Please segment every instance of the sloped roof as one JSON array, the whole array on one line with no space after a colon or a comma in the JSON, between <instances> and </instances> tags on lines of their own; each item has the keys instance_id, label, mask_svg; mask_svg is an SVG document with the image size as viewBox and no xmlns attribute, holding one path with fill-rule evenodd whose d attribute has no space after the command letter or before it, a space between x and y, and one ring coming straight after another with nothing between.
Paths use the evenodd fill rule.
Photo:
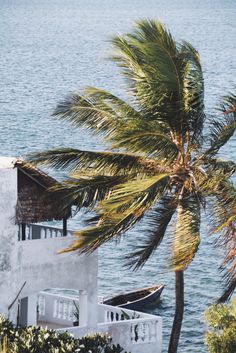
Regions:
<instances>
[{"instance_id":1,"label":"sloped roof","mask_svg":"<svg viewBox=\"0 0 236 353\"><path fill-rule=\"evenodd\" d=\"M18 197L16 209L16 219L18 223L23 223L40 222L54 220L61 220L64 218L68 218L71 214L70 208L64 209L63 210L61 201L51 192L47 189L59 184L59 182L41 170L22 160L17 160L14 165L18 170Z\"/></svg>"},{"instance_id":2,"label":"sloped roof","mask_svg":"<svg viewBox=\"0 0 236 353\"><path fill-rule=\"evenodd\" d=\"M46 189L55 185L58 183L56 179L52 178L52 177L41 170L35 167L29 163L25 161L21 160L17 160L15 163L15 167L16 167L20 170L37 183Z\"/></svg>"}]
</instances>

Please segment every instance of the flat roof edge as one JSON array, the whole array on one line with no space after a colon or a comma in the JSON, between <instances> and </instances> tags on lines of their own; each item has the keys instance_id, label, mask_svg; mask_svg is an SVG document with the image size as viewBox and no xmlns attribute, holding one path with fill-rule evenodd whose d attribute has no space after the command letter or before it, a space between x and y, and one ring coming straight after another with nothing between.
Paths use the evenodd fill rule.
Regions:
<instances>
[{"instance_id":1,"label":"flat roof edge","mask_svg":"<svg viewBox=\"0 0 236 353\"><path fill-rule=\"evenodd\" d=\"M0 156L0 169L13 169L15 167L15 163L16 163L18 159L15 157L10 157Z\"/></svg>"}]
</instances>

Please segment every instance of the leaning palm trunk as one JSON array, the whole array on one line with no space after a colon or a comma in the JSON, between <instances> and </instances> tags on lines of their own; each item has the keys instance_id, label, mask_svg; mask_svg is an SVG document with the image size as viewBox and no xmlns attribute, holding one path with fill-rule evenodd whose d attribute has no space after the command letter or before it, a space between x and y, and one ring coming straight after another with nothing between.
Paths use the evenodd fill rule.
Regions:
<instances>
[{"instance_id":1,"label":"leaning palm trunk","mask_svg":"<svg viewBox=\"0 0 236 353\"><path fill-rule=\"evenodd\" d=\"M184 309L184 271L176 271L175 274L175 299L176 297L175 304L175 314L172 329L170 338L169 345L168 353L176 353L178 348L178 346L181 330L183 317Z\"/></svg>"},{"instance_id":2,"label":"leaning palm trunk","mask_svg":"<svg viewBox=\"0 0 236 353\"><path fill-rule=\"evenodd\" d=\"M177 209L176 224L175 232L174 233L172 266L176 268L175 275L175 313L169 345L168 353L176 353L177 351L178 345L182 324L184 309L184 268L186 268L192 260L197 250L200 240L199 234L200 226L200 204L195 199L190 202L189 197L187 197L181 193L180 194L179 204Z\"/></svg>"},{"instance_id":3,"label":"leaning palm trunk","mask_svg":"<svg viewBox=\"0 0 236 353\"><path fill-rule=\"evenodd\" d=\"M236 209L236 191L229 179L236 170L235 162L220 160L217 155L219 150L233 136L236 127L235 96L228 96L221 107L221 114L216 121L210 117L205 134L203 129L206 118L204 112L204 80L198 52L187 42L177 43L161 23L147 20L139 22L133 32L123 36L115 37L112 41L116 51L112 59L120 67L125 78L130 99L129 103L103 89L89 87L81 93L75 93L57 106L54 115L63 120L69 121L74 127L84 127L105 137L109 150L97 152L71 148L64 148L42 152L30 156L30 161L39 164L49 165L58 169L68 169L69 178L52 191L60 194L62 206L76 205L77 210L87 206L98 214L91 221L91 226L75 233L74 243L66 251L91 252L108 241L117 239L142 219L147 225L142 241L133 243L135 248L129 257L129 264L136 270L143 266L161 244L169 229L175 229L171 254L168 261L172 270L176 272L176 313L171 338L169 353L177 352L183 314L183 272L192 261L197 250L200 238L200 211L205 209L206 202L211 207L208 212L215 216L215 225L227 224L232 209ZM236 283L236 266L231 254L235 237L230 233L232 241L228 245L228 254L224 266L231 265L230 273L226 278L228 282L226 297L231 295ZM224 238L227 243L229 234L225 232Z\"/></svg>"}]
</instances>

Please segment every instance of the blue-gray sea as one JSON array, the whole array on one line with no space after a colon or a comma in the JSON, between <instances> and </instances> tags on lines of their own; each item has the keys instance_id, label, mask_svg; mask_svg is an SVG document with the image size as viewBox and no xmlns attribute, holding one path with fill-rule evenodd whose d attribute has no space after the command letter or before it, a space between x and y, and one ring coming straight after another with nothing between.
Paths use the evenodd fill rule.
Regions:
<instances>
[{"instance_id":1,"label":"blue-gray sea","mask_svg":"<svg viewBox=\"0 0 236 353\"><path fill-rule=\"evenodd\" d=\"M236 0L103 0L0 0L0 154L10 156L23 156L29 152L60 146L70 146L82 149L102 149L104 145L101 140L91 137L86 131L76 130L50 116L58 101L70 92L81 89L87 85L92 85L105 88L124 97L125 87L117 69L107 58L112 51L108 40L112 35L130 30L135 20L148 17L159 19L166 24L176 39L184 39L191 42L200 52L205 78L206 112L213 114L221 96L235 87L236 29ZM124 268L124 256L128 254L131 248L142 241L145 233L145 227L142 223L137 229L133 230L117 245L113 243L100 249L99 272L99 294L105 295L162 282L166 284L161 301L158 306L150 311L163 317L163 352L167 352L167 345L174 309L174 280L173 275L164 271L163 264L163 250L159 250L145 266L142 270L135 273ZM202 242L198 253L185 275L186 303L185 314L179 352L184 353L190 352L202 353L207 351L203 341L205 327L203 313L207 306L215 300L221 291L221 283L217 270L219 254L213 245L214 237L209 235L209 225L203 221L202 232ZM235 160L235 141L234 137L224 154ZM70 227L74 229L79 226L84 216L80 216L70 222Z\"/></svg>"}]
</instances>

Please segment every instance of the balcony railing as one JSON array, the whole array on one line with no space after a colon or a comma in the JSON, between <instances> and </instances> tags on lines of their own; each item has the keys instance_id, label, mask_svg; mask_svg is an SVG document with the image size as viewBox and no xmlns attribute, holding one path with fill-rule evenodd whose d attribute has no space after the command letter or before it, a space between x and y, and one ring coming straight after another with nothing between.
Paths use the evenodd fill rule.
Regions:
<instances>
[{"instance_id":1,"label":"balcony railing","mask_svg":"<svg viewBox=\"0 0 236 353\"><path fill-rule=\"evenodd\" d=\"M48 226L37 224L25 224L23 229L21 224L20 226L19 224L18 240L20 241L24 240L45 239L56 238L65 236L63 233L63 229L50 226ZM73 232L68 230L66 236L72 236Z\"/></svg>"},{"instance_id":2,"label":"balcony railing","mask_svg":"<svg viewBox=\"0 0 236 353\"><path fill-rule=\"evenodd\" d=\"M79 305L79 301L78 297L72 297L44 292L40 292L38 299L39 322L48 323L49 328L53 323L57 327L61 327L60 331L68 331L76 337L80 337L87 334L97 332L109 334L112 338L114 343L118 343L132 353L154 353L161 353L162 328L162 321L160 317L153 315L129 310L102 304L98 304L98 323L96 328L84 327L72 327L75 318L74 314L75 310L75 306L74 302Z\"/></svg>"}]
</instances>

